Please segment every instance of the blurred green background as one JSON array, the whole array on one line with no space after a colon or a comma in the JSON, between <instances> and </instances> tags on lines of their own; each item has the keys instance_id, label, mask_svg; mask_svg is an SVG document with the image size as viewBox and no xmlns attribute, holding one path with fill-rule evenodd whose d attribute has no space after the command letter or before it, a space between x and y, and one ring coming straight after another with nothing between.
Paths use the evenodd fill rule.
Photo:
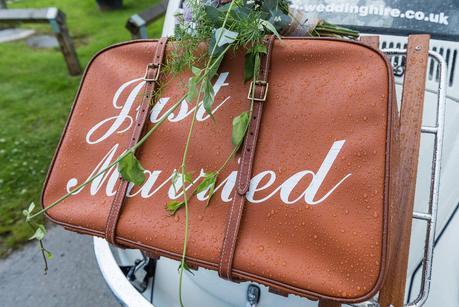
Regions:
<instances>
[{"instance_id":1,"label":"blurred green background","mask_svg":"<svg viewBox=\"0 0 459 307\"><path fill-rule=\"evenodd\" d=\"M31 231L24 222L22 212L32 200L39 205L42 184L78 87L80 77L69 77L63 57L58 48L48 49L37 49L28 46L24 40L0 44L0 257L4 257L27 240L31 235ZM86 66L92 56L99 50L109 45L130 39L130 34L124 26L129 17L155 4L159 0L149 1L124 0L124 9L115 11L100 11L95 0L76 1L72 0L24 0L8 2L8 8L33 8L56 7L62 10L66 15L68 28L76 46L78 56L82 67ZM52 34L48 24L23 24L16 27L36 29L37 34ZM149 37L156 38L161 35L163 18L148 26Z\"/></svg>"}]
</instances>

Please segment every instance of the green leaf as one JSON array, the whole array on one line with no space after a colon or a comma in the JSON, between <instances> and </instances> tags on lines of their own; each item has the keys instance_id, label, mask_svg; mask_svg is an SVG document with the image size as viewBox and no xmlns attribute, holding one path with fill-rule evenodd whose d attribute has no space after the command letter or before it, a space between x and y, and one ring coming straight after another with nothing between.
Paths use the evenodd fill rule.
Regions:
<instances>
[{"instance_id":1,"label":"green leaf","mask_svg":"<svg viewBox=\"0 0 459 307\"><path fill-rule=\"evenodd\" d=\"M54 255L52 254L53 253L45 249L43 249L43 253L45 254L46 258L50 260L54 258Z\"/></svg>"},{"instance_id":2,"label":"green leaf","mask_svg":"<svg viewBox=\"0 0 459 307\"><path fill-rule=\"evenodd\" d=\"M222 27L216 29L213 35L215 36L217 45L219 47L221 47L225 45L233 43L237 38L239 34L239 33L232 31Z\"/></svg>"},{"instance_id":3,"label":"green leaf","mask_svg":"<svg viewBox=\"0 0 459 307\"><path fill-rule=\"evenodd\" d=\"M31 202L27 210L29 212L27 213L32 213L35 207L35 206L34 202Z\"/></svg>"},{"instance_id":4,"label":"green leaf","mask_svg":"<svg viewBox=\"0 0 459 307\"><path fill-rule=\"evenodd\" d=\"M206 208L210 203L210 201L211 199L214 194L215 184L216 186L216 181L212 183L209 188L209 193L208 198L206 204Z\"/></svg>"},{"instance_id":5,"label":"green leaf","mask_svg":"<svg viewBox=\"0 0 459 307\"><path fill-rule=\"evenodd\" d=\"M169 201L166 206L166 210L172 215L173 215L181 208L185 205L185 201Z\"/></svg>"},{"instance_id":6,"label":"green leaf","mask_svg":"<svg viewBox=\"0 0 459 307\"><path fill-rule=\"evenodd\" d=\"M144 171L144 169L133 153L129 152L119 163L118 170L122 177L126 180L133 183L135 185L140 185L144 183L146 178Z\"/></svg>"},{"instance_id":7,"label":"green leaf","mask_svg":"<svg viewBox=\"0 0 459 307\"><path fill-rule=\"evenodd\" d=\"M272 11L277 9L278 5L278 1L276 0L265 0L261 2L262 8L266 11Z\"/></svg>"},{"instance_id":8,"label":"green leaf","mask_svg":"<svg viewBox=\"0 0 459 307\"><path fill-rule=\"evenodd\" d=\"M263 44L256 44L253 48L253 50L251 52L255 54L258 53L262 53L267 54L268 51L266 46Z\"/></svg>"},{"instance_id":9,"label":"green leaf","mask_svg":"<svg viewBox=\"0 0 459 307\"><path fill-rule=\"evenodd\" d=\"M209 78L206 78L206 80L204 80L204 87L203 92L204 90L204 95L203 102L204 108L209 115L213 118L212 110L212 106L214 102L214 92L213 87L211 83Z\"/></svg>"},{"instance_id":10,"label":"green leaf","mask_svg":"<svg viewBox=\"0 0 459 307\"><path fill-rule=\"evenodd\" d=\"M182 186L182 174L174 170L171 180L172 180L172 184L174 189L174 192L177 193L177 189L176 185L179 180L180 180L180 186ZM192 174L193 173L189 172L184 176L183 175L185 183L189 183L191 184L193 183Z\"/></svg>"},{"instance_id":11,"label":"green leaf","mask_svg":"<svg viewBox=\"0 0 459 307\"><path fill-rule=\"evenodd\" d=\"M34 202L31 202L29 205L28 209L24 209L22 212L25 217L26 217L26 221L29 221L31 217L32 213L35 208L35 206Z\"/></svg>"},{"instance_id":12,"label":"green leaf","mask_svg":"<svg viewBox=\"0 0 459 307\"><path fill-rule=\"evenodd\" d=\"M206 173L202 181L198 186L194 192L194 194L196 194L207 190L209 191L207 200L206 207L208 206L212 197L213 196L216 183L218 174L215 172L209 172L211 173Z\"/></svg>"},{"instance_id":13,"label":"green leaf","mask_svg":"<svg viewBox=\"0 0 459 307\"><path fill-rule=\"evenodd\" d=\"M254 12L253 8L245 7L236 7L238 8L233 8L230 14L231 16L232 17L237 20L236 22L240 21L244 22L248 20L249 17L250 19L250 14Z\"/></svg>"},{"instance_id":14,"label":"green leaf","mask_svg":"<svg viewBox=\"0 0 459 307\"><path fill-rule=\"evenodd\" d=\"M255 54L254 67L254 72L256 75L252 77L257 80L258 78L258 74L260 69L261 61L260 56L257 52L257 54ZM253 89L255 88L254 86Z\"/></svg>"},{"instance_id":15,"label":"green leaf","mask_svg":"<svg viewBox=\"0 0 459 307\"><path fill-rule=\"evenodd\" d=\"M194 66L191 67L192 73L196 76L200 76L202 71L202 70Z\"/></svg>"},{"instance_id":16,"label":"green leaf","mask_svg":"<svg viewBox=\"0 0 459 307\"><path fill-rule=\"evenodd\" d=\"M217 9L217 8L213 6L205 5L204 8L208 18L210 22L214 28L218 28L222 25L224 17L225 14L221 11Z\"/></svg>"},{"instance_id":17,"label":"green leaf","mask_svg":"<svg viewBox=\"0 0 459 307\"><path fill-rule=\"evenodd\" d=\"M185 270L189 272L190 274L194 275L194 274L191 270L189 266L188 266L186 262L181 262L179 265L178 270L179 272L182 268L182 264L183 266L183 270Z\"/></svg>"},{"instance_id":18,"label":"green leaf","mask_svg":"<svg viewBox=\"0 0 459 307\"><path fill-rule=\"evenodd\" d=\"M195 191L195 194L202 192L208 189L211 184L215 184L217 177L217 173L215 172L209 172L211 173L206 173L201 182L198 186Z\"/></svg>"},{"instance_id":19,"label":"green leaf","mask_svg":"<svg viewBox=\"0 0 459 307\"><path fill-rule=\"evenodd\" d=\"M192 183L192 174L193 173L189 172L184 175L184 179L185 183Z\"/></svg>"},{"instance_id":20,"label":"green leaf","mask_svg":"<svg viewBox=\"0 0 459 307\"><path fill-rule=\"evenodd\" d=\"M280 10L275 9L277 10L275 10L271 12L271 16L268 20L275 28L278 32L282 32L286 30L288 30L289 27L292 22L292 17L289 16Z\"/></svg>"},{"instance_id":21,"label":"green leaf","mask_svg":"<svg viewBox=\"0 0 459 307\"><path fill-rule=\"evenodd\" d=\"M244 82L249 81L247 80L253 79L253 75L256 68L257 72L259 68L259 62L256 58L262 53L267 54L267 48L265 45L261 44L256 44L246 53L245 57L244 72ZM258 62L258 67L255 67L257 62Z\"/></svg>"},{"instance_id":22,"label":"green leaf","mask_svg":"<svg viewBox=\"0 0 459 307\"><path fill-rule=\"evenodd\" d=\"M212 58L212 62L210 66L210 68L207 75L210 81L215 76L219 68L224 57L225 56L221 56L219 57L214 57Z\"/></svg>"},{"instance_id":23,"label":"green leaf","mask_svg":"<svg viewBox=\"0 0 459 307\"><path fill-rule=\"evenodd\" d=\"M209 40L208 52L209 56L212 56L212 58L216 58L217 57L223 53L225 49L225 46L217 46L216 44L217 40L215 35L211 35L210 42ZM212 53L213 51L213 55Z\"/></svg>"},{"instance_id":24,"label":"green leaf","mask_svg":"<svg viewBox=\"0 0 459 307\"><path fill-rule=\"evenodd\" d=\"M249 52L245 54L244 71L244 82L245 82L253 78L254 67L255 63L255 53Z\"/></svg>"},{"instance_id":25,"label":"green leaf","mask_svg":"<svg viewBox=\"0 0 459 307\"><path fill-rule=\"evenodd\" d=\"M197 89L197 77L191 77L189 80L188 84L188 88L187 99L188 103L190 103L195 100L198 92Z\"/></svg>"},{"instance_id":26,"label":"green leaf","mask_svg":"<svg viewBox=\"0 0 459 307\"><path fill-rule=\"evenodd\" d=\"M261 25L272 33L279 39L281 39L281 38L275 27L270 22L266 20L260 19L260 21Z\"/></svg>"},{"instance_id":27,"label":"green leaf","mask_svg":"<svg viewBox=\"0 0 459 307\"><path fill-rule=\"evenodd\" d=\"M40 224L39 224L33 235L33 236L30 237L29 240L35 240L33 239L39 240L43 240L47 232L47 231L44 225Z\"/></svg>"},{"instance_id":28,"label":"green leaf","mask_svg":"<svg viewBox=\"0 0 459 307\"><path fill-rule=\"evenodd\" d=\"M179 177L178 173L179 174L175 169L173 173L171 180L172 178L172 183L174 190L175 193L177 193L177 191L176 184Z\"/></svg>"},{"instance_id":29,"label":"green leaf","mask_svg":"<svg viewBox=\"0 0 459 307\"><path fill-rule=\"evenodd\" d=\"M249 120L249 113L247 112L243 112L238 116L233 119L232 126L232 144L236 147L240 145L246 133Z\"/></svg>"},{"instance_id":30,"label":"green leaf","mask_svg":"<svg viewBox=\"0 0 459 307\"><path fill-rule=\"evenodd\" d=\"M218 9L221 13L225 13L229 10L230 4L231 3L226 3L225 5L218 7Z\"/></svg>"}]
</instances>

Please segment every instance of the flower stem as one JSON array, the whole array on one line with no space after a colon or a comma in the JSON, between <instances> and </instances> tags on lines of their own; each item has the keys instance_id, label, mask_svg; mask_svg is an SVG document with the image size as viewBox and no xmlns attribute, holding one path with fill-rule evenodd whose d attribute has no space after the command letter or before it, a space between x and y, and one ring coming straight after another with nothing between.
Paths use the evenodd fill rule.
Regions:
<instances>
[{"instance_id":1,"label":"flower stem","mask_svg":"<svg viewBox=\"0 0 459 307\"><path fill-rule=\"evenodd\" d=\"M48 265L47 256L45 255L45 251L46 249L44 247L43 240L39 240L39 243L40 249L45 266L44 269L44 274L46 275L48 271Z\"/></svg>"},{"instance_id":2,"label":"flower stem","mask_svg":"<svg viewBox=\"0 0 459 307\"><path fill-rule=\"evenodd\" d=\"M185 212L185 231L184 236L182 256L179 269L179 300L180 306L184 306L182 294L183 274L186 267L186 256L189 228L189 216L188 199L185 186L186 168L186 161L192 135L196 120L196 116L200 99L203 89L203 80L208 77L208 75L211 69L220 62L220 59L224 56L231 46L230 43L216 59L212 59L214 54L223 34L222 30L216 41L216 43L213 47L203 75L198 82L201 82L200 88L197 97L197 101L190 126L183 154L181 167L182 171L182 184ZM224 20L222 26L224 29L226 24L234 3L234 1L232 1L227 12Z\"/></svg>"}]
</instances>

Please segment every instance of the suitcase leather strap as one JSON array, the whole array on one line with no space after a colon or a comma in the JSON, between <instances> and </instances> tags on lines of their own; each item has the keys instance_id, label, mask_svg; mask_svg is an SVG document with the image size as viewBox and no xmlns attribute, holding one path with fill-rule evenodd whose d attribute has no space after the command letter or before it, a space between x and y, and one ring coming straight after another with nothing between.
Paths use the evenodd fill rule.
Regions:
<instances>
[{"instance_id":1,"label":"suitcase leather strap","mask_svg":"<svg viewBox=\"0 0 459 307\"><path fill-rule=\"evenodd\" d=\"M137 143L141 135L148 117L148 111L150 107L150 103L155 93L156 85L159 80L161 67L164 57L167 40L167 38L162 37L157 43L154 57L151 63L147 65L144 78L145 84L144 93L140 107L138 111L137 116L131 138L128 147L129 149ZM120 176L120 182L111 206L107 220L105 231L105 237L108 242L115 245L116 235L116 230L117 224L128 188L129 182L125 180Z\"/></svg>"},{"instance_id":2,"label":"suitcase leather strap","mask_svg":"<svg viewBox=\"0 0 459 307\"><path fill-rule=\"evenodd\" d=\"M257 81L252 82L249 90L248 99L251 100L253 94L253 110L242 150L241 157L236 183L236 187L231 206L229 210L224 239L220 257L219 272L220 277L227 279L232 280L232 267L237 238L246 198L245 196L249 188L256 146L261 122L263 105L266 100L269 86L268 80L268 76L270 65L270 58L274 40L274 36L265 38L264 43L267 47L267 54L261 54L261 59L259 77Z\"/></svg>"}]
</instances>

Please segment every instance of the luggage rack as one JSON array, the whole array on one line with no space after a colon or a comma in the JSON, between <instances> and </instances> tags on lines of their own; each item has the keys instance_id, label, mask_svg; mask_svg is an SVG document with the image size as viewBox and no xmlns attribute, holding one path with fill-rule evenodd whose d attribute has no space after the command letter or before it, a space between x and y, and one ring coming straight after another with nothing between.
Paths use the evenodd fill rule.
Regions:
<instances>
[{"instance_id":1,"label":"luggage rack","mask_svg":"<svg viewBox=\"0 0 459 307\"><path fill-rule=\"evenodd\" d=\"M421 287L418 296L412 301L407 303L406 306L422 306L427 300L429 294L432 274L432 268L434 245L439 197L439 190L444 128L446 103L446 79L447 65L442 55L435 51L429 51L429 57L438 63L439 75L436 111L435 126L421 126L421 133L432 134L434 137L434 147L432 159L431 174L431 182L429 199L427 212L413 211L413 219L425 221L427 226L425 234L424 255L422 261L422 268ZM402 55L406 55L406 50L388 49L381 50L389 56Z\"/></svg>"},{"instance_id":2,"label":"luggage rack","mask_svg":"<svg viewBox=\"0 0 459 307\"><path fill-rule=\"evenodd\" d=\"M404 305L408 307L412 307L423 306L426 302L429 295L432 273L432 267L437 216L437 212L439 199L439 190L444 127L446 103L446 79L447 65L442 55L435 51L429 51L429 58L438 63L439 77L438 83L435 126L421 126L421 133L426 134L430 134L434 136L434 147L432 159L430 189L427 212L413 211L412 218L426 222L426 226L424 248L424 255L422 259L422 274L420 283L420 290L417 297L413 300ZM406 56L408 50L391 48L389 49L380 49L388 56ZM376 298L361 304L353 304L350 306L380 306Z\"/></svg>"}]
</instances>

